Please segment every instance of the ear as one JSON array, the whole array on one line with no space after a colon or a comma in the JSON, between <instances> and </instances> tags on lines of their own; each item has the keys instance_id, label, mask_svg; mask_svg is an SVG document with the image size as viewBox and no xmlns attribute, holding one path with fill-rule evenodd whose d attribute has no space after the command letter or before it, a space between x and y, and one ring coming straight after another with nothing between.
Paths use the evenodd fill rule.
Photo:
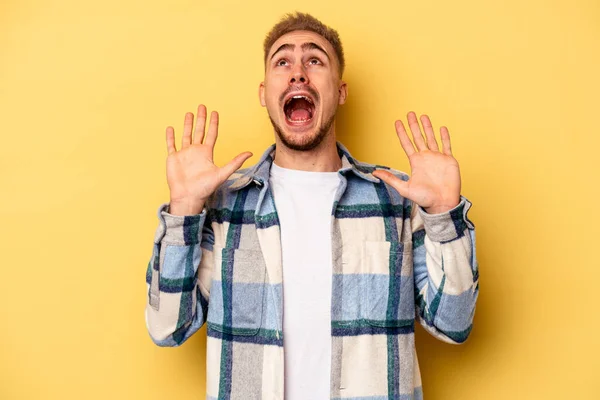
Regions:
<instances>
[{"instance_id":1,"label":"ear","mask_svg":"<svg viewBox=\"0 0 600 400\"><path fill-rule=\"evenodd\" d=\"M346 101L348 94L347 82L341 81L339 89L339 99L338 103L339 105L343 105Z\"/></svg>"},{"instance_id":2,"label":"ear","mask_svg":"<svg viewBox=\"0 0 600 400\"><path fill-rule=\"evenodd\" d=\"M259 100L262 107L264 107L266 106L265 95L265 86L264 81L260 83L259 88Z\"/></svg>"}]
</instances>

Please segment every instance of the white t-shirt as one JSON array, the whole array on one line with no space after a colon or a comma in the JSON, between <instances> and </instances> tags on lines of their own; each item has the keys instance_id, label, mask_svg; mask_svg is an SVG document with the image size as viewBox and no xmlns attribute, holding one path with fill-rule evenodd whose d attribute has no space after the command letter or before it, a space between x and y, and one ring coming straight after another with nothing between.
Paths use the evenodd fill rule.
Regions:
<instances>
[{"instance_id":1,"label":"white t-shirt","mask_svg":"<svg viewBox=\"0 0 600 400\"><path fill-rule=\"evenodd\" d=\"M330 399L331 333L332 254L331 249L331 225L334 196L339 185L339 176L337 172L309 172L282 168L273 163L271 167L270 182L280 223L283 267L283 319L285 370L285 400L319 400Z\"/></svg>"}]
</instances>

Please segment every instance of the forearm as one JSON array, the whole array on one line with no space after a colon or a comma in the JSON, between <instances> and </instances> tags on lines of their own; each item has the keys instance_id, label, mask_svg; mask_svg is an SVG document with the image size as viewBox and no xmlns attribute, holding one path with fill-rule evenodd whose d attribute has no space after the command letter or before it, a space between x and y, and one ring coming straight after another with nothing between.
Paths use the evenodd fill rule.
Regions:
<instances>
[{"instance_id":1,"label":"forearm","mask_svg":"<svg viewBox=\"0 0 600 400\"><path fill-rule=\"evenodd\" d=\"M471 329L478 292L478 268L475 253L475 234L474 227L466 217L470 202L462 197L460 205L445 213L432 215L420 210L415 210L413 221L414 272L415 276L417 313L424 327L431 333L442 340L453 343L463 343L467 338Z\"/></svg>"},{"instance_id":2,"label":"forearm","mask_svg":"<svg viewBox=\"0 0 600 400\"><path fill-rule=\"evenodd\" d=\"M209 295L206 283L211 274L201 267L205 258L210 258L211 252L201 247L206 211L196 215L180 216L173 215L166 204L159 209L160 225L156 232L152 257L148 267L146 279L148 291L148 300L145 311L147 329L153 341L159 346L179 346L200 328L205 321Z\"/></svg>"}]
</instances>

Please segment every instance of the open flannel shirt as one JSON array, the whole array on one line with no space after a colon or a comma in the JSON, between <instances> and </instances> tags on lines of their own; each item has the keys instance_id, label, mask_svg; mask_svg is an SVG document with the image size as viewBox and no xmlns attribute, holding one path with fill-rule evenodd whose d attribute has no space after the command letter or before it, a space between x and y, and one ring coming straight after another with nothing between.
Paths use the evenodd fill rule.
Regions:
<instances>
[{"instance_id":1,"label":"open flannel shirt","mask_svg":"<svg viewBox=\"0 0 600 400\"><path fill-rule=\"evenodd\" d=\"M463 343L470 334L478 292L478 265L476 260L474 226L466 216L471 204L463 195L459 205L445 213L430 215L371 174L376 166L356 161L342 144L337 143L342 166L339 171L340 181L331 213L333 277L331 315L331 399L394 400L423 399L422 386L414 340L415 317L433 336L450 343ZM152 339L158 346L179 346L207 322L207 399L253 399L284 400L284 333L282 327L282 256L279 221L268 180L275 148L273 144L254 167L237 171L213 194L200 215L171 216L167 202L159 207L158 214L160 224L156 231L152 256L146 274L148 301L145 312L147 328ZM403 180L409 179L405 173L390 170Z\"/></svg>"}]
</instances>

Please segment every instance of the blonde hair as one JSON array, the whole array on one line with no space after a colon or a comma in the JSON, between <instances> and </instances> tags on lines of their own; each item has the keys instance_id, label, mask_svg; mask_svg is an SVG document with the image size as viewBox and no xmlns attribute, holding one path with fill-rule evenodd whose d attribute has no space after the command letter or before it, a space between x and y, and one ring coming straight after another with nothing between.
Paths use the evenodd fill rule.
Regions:
<instances>
[{"instance_id":1,"label":"blonde hair","mask_svg":"<svg viewBox=\"0 0 600 400\"><path fill-rule=\"evenodd\" d=\"M340 77L342 76L345 65L344 54L342 44L337 31L329 27L311 15L306 13L297 12L287 14L272 28L265 38L263 45L264 49L264 62L266 67L267 57L269 52L273 44L282 36L288 33L301 30L314 32L326 39L332 46L335 51L338 60Z\"/></svg>"}]
</instances>

